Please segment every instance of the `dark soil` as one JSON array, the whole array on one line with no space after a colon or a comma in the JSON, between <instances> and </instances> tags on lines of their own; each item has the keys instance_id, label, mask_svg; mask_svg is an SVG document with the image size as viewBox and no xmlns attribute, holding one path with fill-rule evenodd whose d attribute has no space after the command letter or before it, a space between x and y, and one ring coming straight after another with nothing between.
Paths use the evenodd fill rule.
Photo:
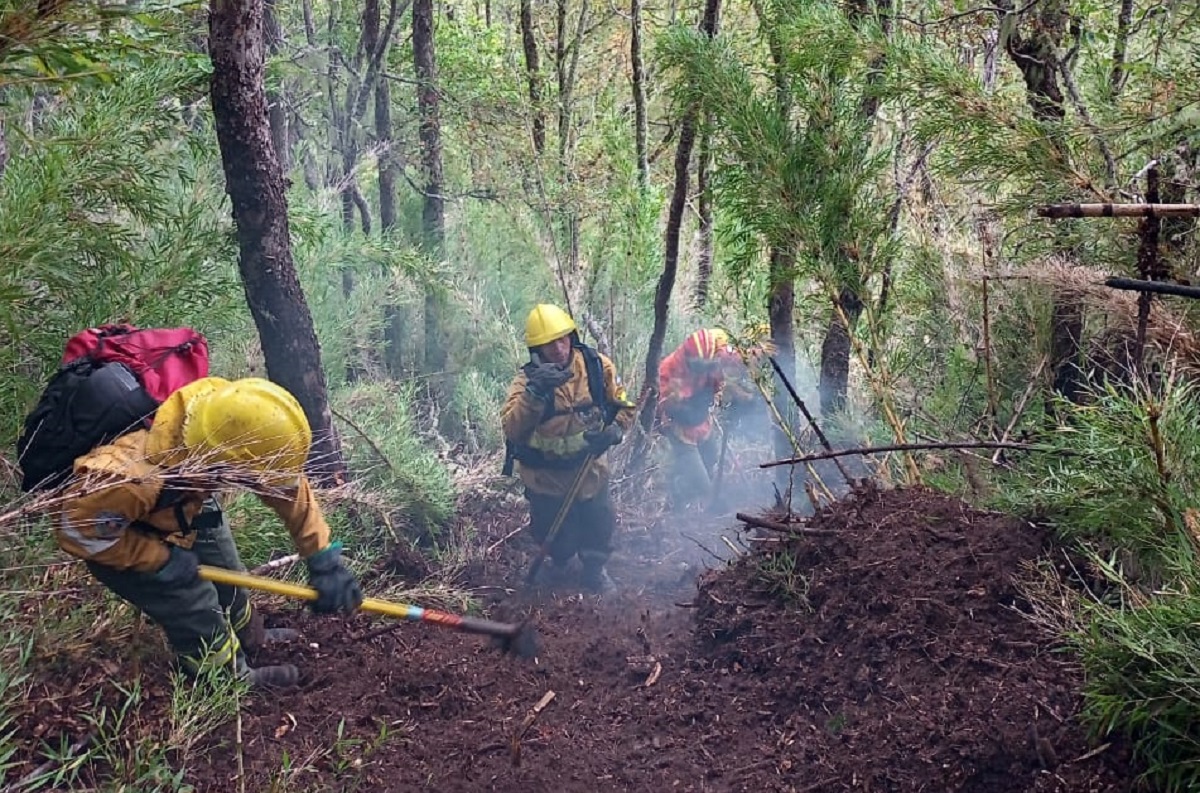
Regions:
<instances>
[{"instance_id":1,"label":"dark soil","mask_svg":"<svg viewBox=\"0 0 1200 793\"><path fill-rule=\"evenodd\" d=\"M296 662L306 675L301 690L254 697L244 708L241 727L247 790L626 791L1126 791L1135 775L1123 750L1113 747L1093 752L1078 721L1080 669L1028 620L1014 582L1025 562L1045 555L1049 538L1028 523L968 508L962 502L922 489L887 491L864 489L815 517L808 525L836 533L748 544L771 551L747 554L726 568L696 574L725 547L719 527L690 516L660 529L626 526L610 571L622 591L612 597L583 596L569 589L531 594L516 592L531 548L523 534L497 546L491 560L470 571L493 619L533 618L540 632L541 652L530 661L499 654L485 639L417 624L380 634L381 621L368 618L319 619L299 609L275 612L269 620L303 629L304 642L270 650L267 659ZM227 725L204 757L191 756L188 781L200 792L238 790L234 725ZM474 518L485 545L499 541L524 519L517 509L480 504ZM522 722L548 691L555 696L522 733Z\"/></svg>"}]
</instances>

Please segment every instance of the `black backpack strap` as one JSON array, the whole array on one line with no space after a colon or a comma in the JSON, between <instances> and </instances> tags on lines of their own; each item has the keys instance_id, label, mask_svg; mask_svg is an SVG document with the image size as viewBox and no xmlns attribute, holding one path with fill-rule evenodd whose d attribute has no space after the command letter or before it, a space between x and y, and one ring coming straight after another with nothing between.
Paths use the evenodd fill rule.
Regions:
<instances>
[{"instance_id":1,"label":"black backpack strap","mask_svg":"<svg viewBox=\"0 0 1200 793\"><path fill-rule=\"evenodd\" d=\"M583 356L590 394L593 405L601 408L605 425L612 423L621 407L609 398L604 376L603 363L599 353L593 348L580 342L574 345Z\"/></svg>"}]
</instances>

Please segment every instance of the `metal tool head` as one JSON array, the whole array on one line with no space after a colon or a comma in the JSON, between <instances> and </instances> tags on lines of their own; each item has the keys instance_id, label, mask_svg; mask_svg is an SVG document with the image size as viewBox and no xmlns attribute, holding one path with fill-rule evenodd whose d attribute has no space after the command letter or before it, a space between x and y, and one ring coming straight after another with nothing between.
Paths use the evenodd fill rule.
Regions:
<instances>
[{"instance_id":1,"label":"metal tool head","mask_svg":"<svg viewBox=\"0 0 1200 793\"><path fill-rule=\"evenodd\" d=\"M492 644L506 654L511 654L523 659L530 659L536 657L538 650L538 641L536 629L530 620L526 619L514 626L514 630L509 634L492 636Z\"/></svg>"}]
</instances>

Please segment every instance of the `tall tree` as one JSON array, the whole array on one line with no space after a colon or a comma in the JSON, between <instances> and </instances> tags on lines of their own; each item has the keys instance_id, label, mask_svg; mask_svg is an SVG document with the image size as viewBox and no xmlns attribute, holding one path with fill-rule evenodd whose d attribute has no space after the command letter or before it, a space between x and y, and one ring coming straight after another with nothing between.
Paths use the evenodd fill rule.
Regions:
<instances>
[{"instance_id":1,"label":"tall tree","mask_svg":"<svg viewBox=\"0 0 1200 793\"><path fill-rule=\"evenodd\" d=\"M635 151L639 188L644 191L649 187L649 164L647 144L648 128L644 66L642 47L643 26L642 17L642 0L631 0L631 27L630 48L635 124Z\"/></svg>"},{"instance_id":2,"label":"tall tree","mask_svg":"<svg viewBox=\"0 0 1200 793\"><path fill-rule=\"evenodd\" d=\"M285 91L282 87L278 90L271 90L267 92L268 109L274 147L281 169L286 176L290 172L292 161L291 148ZM264 33L268 54L273 57L278 56L281 51L283 43L283 33L275 14L276 0L264 0Z\"/></svg>"},{"instance_id":3,"label":"tall tree","mask_svg":"<svg viewBox=\"0 0 1200 793\"><path fill-rule=\"evenodd\" d=\"M1066 117L1065 99L1059 80L1061 69L1059 47L1066 30L1068 16L1064 0L1055 0L1014 13L1011 0L1003 0L1000 5L1013 17L1011 28L1006 40L1006 51L1021 73L1026 86L1026 99L1034 119L1047 127L1047 142L1062 161L1068 161L1070 157L1064 140L1056 129ZM1083 375L1080 366L1084 313L1080 298L1065 289L1056 289L1053 297L1051 323L1050 362L1054 389L1068 400L1074 401L1083 387Z\"/></svg>"},{"instance_id":4,"label":"tall tree","mask_svg":"<svg viewBox=\"0 0 1200 793\"><path fill-rule=\"evenodd\" d=\"M310 313L292 261L288 215L283 176L272 145L264 78L263 0L211 0L209 50L212 62L211 95L216 131L239 241L239 267L250 309L257 327L269 377L293 393L304 409L315 435L309 465L316 476L327 481L344 476L344 460L333 428L319 346Z\"/></svg>"},{"instance_id":5,"label":"tall tree","mask_svg":"<svg viewBox=\"0 0 1200 793\"><path fill-rule=\"evenodd\" d=\"M444 254L445 223L444 218L444 189L440 114L434 34L434 0L414 0L412 8L412 45L417 88L418 129L424 180L422 222L426 252L440 262ZM441 327L442 299L434 287L427 286L425 294L424 340L425 362L427 371L440 371L445 368L447 357Z\"/></svg>"},{"instance_id":6,"label":"tall tree","mask_svg":"<svg viewBox=\"0 0 1200 793\"><path fill-rule=\"evenodd\" d=\"M682 221L688 193L691 155L695 143L700 107L698 102L690 101L683 112L674 161L675 170L672 195L670 200L664 242L664 265L656 286L654 302L654 323L645 360L642 412L640 416L641 425L648 436L652 426L658 400L657 373L662 354L672 295L676 279ZM715 38L719 24L720 0L706 0L703 14L699 27L701 34L709 40Z\"/></svg>"},{"instance_id":7,"label":"tall tree","mask_svg":"<svg viewBox=\"0 0 1200 793\"><path fill-rule=\"evenodd\" d=\"M545 145L545 116L542 104L542 96L539 52L534 30L532 0L520 0L519 18L527 80L527 87L530 104L532 138L535 152L538 156L543 153Z\"/></svg>"}]
</instances>

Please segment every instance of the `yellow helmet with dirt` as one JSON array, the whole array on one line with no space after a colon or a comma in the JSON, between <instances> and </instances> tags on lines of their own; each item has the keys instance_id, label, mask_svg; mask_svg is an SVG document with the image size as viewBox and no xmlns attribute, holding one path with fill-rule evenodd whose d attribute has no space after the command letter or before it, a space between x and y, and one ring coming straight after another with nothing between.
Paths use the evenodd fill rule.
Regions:
<instances>
[{"instance_id":1,"label":"yellow helmet with dirt","mask_svg":"<svg viewBox=\"0 0 1200 793\"><path fill-rule=\"evenodd\" d=\"M312 441L312 431L303 410L293 395L275 383L259 378L249 378L233 381L209 376L184 387L165 402L156 413L155 424L179 429L179 439L190 456L200 456L211 461L243 465L260 471L281 472L299 472L308 456Z\"/></svg>"},{"instance_id":2,"label":"yellow helmet with dirt","mask_svg":"<svg viewBox=\"0 0 1200 793\"><path fill-rule=\"evenodd\" d=\"M526 324L525 338L526 346L530 348L538 347L561 338L577 330L576 324L569 314L557 306L550 304L540 304L535 306L528 316Z\"/></svg>"}]
</instances>

